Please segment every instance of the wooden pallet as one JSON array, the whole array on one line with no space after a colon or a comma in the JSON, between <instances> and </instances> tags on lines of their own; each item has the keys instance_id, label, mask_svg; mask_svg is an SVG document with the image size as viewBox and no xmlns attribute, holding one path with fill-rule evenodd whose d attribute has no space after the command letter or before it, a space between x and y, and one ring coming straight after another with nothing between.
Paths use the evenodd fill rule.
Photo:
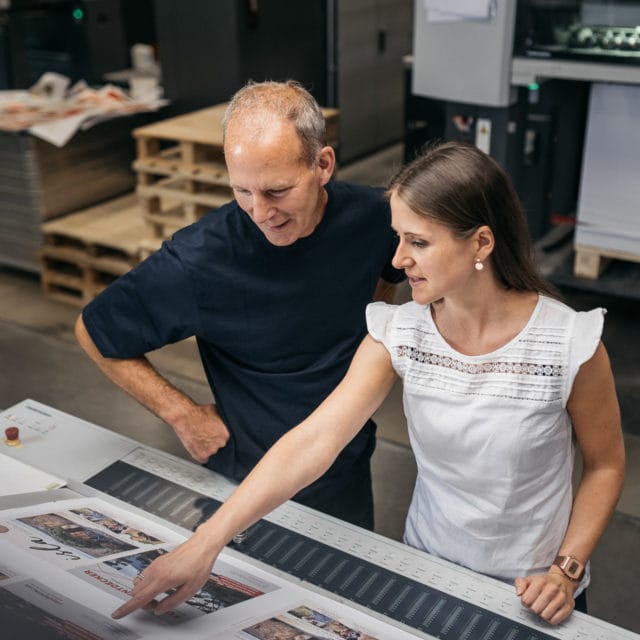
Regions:
<instances>
[{"instance_id":1,"label":"wooden pallet","mask_svg":"<svg viewBox=\"0 0 640 640\"><path fill-rule=\"evenodd\" d=\"M598 279L612 259L630 262L640 262L640 255L612 249L606 249L581 245L575 247L574 270L574 276L594 280Z\"/></svg>"},{"instance_id":2,"label":"wooden pallet","mask_svg":"<svg viewBox=\"0 0 640 640\"><path fill-rule=\"evenodd\" d=\"M222 120L226 104L216 106L168 119L133 131L137 147L137 158L133 164L137 177L137 192L143 217L151 236L158 238L169 238L174 231L198 220L204 213L233 199L222 151Z\"/></svg>"},{"instance_id":3,"label":"wooden pallet","mask_svg":"<svg viewBox=\"0 0 640 640\"><path fill-rule=\"evenodd\" d=\"M58 253L54 253L48 248L44 248L40 253L41 267L41 283L44 294L49 298L76 305L83 306L90 301L117 278L119 274L115 274L110 271L101 270L96 264L90 264L81 257L70 255L65 256Z\"/></svg>"},{"instance_id":4,"label":"wooden pallet","mask_svg":"<svg viewBox=\"0 0 640 640\"><path fill-rule=\"evenodd\" d=\"M146 166L154 167L147 163L158 162L157 167L167 167L170 162L175 166L184 167L187 171L201 165L205 168L212 162L220 169L224 170L224 159L222 154L223 136L222 120L228 103L223 103L135 129L133 133L137 147L137 164L142 168ZM327 143L333 146L338 145L338 109L323 108L322 112L325 118L327 129Z\"/></svg>"},{"instance_id":5,"label":"wooden pallet","mask_svg":"<svg viewBox=\"0 0 640 640\"><path fill-rule=\"evenodd\" d=\"M161 237L147 237L142 239L139 244L139 256L141 262L161 248L161 246L164 241Z\"/></svg>"},{"instance_id":6,"label":"wooden pallet","mask_svg":"<svg viewBox=\"0 0 640 640\"><path fill-rule=\"evenodd\" d=\"M229 179L224 161L217 157L210 160L204 160L195 165L189 165L182 162L182 155L175 147L159 151L156 155L139 158L134 161L133 168L138 176L138 184L150 184L164 176L172 176L200 183L229 187Z\"/></svg>"},{"instance_id":7,"label":"wooden pallet","mask_svg":"<svg viewBox=\"0 0 640 640\"><path fill-rule=\"evenodd\" d=\"M44 293L49 297L75 304L84 305L118 277L137 265L141 259L140 243L148 233L135 193L44 223L41 227L43 242L40 252L41 280Z\"/></svg>"},{"instance_id":8,"label":"wooden pallet","mask_svg":"<svg viewBox=\"0 0 640 640\"><path fill-rule=\"evenodd\" d=\"M197 221L206 213L212 209L216 209L234 198L230 188L226 187L196 182L176 176L167 176L152 184L138 184L136 191L142 215L148 226L151 235L162 238L167 238L177 229Z\"/></svg>"},{"instance_id":9,"label":"wooden pallet","mask_svg":"<svg viewBox=\"0 0 640 640\"><path fill-rule=\"evenodd\" d=\"M212 209L212 206L194 202L183 202L167 198L154 197L140 202L140 215L146 226L146 236L162 240L170 238L176 231L199 220L205 214ZM228 197L219 203L228 202Z\"/></svg>"}]
</instances>

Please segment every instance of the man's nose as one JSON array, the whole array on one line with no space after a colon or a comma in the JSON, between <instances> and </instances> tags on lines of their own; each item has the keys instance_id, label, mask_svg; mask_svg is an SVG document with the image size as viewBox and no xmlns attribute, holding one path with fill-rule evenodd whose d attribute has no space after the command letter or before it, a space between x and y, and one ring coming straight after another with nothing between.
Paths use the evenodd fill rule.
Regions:
<instances>
[{"instance_id":1,"label":"man's nose","mask_svg":"<svg viewBox=\"0 0 640 640\"><path fill-rule=\"evenodd\" d=\"M253 196L252 217L257 224L263 223L269 220L275 214L275 209L269 201L268 199L260 196Z\"/></svg>"}]
</instances>

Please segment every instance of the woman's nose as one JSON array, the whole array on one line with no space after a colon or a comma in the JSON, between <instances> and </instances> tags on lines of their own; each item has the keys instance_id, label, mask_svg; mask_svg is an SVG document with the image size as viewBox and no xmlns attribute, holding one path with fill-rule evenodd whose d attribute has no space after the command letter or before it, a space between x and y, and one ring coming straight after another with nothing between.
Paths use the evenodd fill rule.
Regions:
<instances>
[{"instance_id":1,"label":"woman's nose","mask_svg":"<svg viewBox=\"0 0 640 640\"><path fill-rule=\"evenodd\" d=\"M405 250L404 243L401 241L396 249L395 253L392 259L392 266L397 269L401 269L405 268L411 264L412 260L409 254Z\"/></svg>"}]
</instances>

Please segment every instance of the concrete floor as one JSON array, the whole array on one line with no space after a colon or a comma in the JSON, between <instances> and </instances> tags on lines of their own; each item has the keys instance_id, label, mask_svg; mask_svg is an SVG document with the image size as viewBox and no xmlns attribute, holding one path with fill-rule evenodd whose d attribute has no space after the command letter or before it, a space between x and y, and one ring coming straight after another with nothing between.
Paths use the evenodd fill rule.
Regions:
<instances>
[{"instance_id":1,"label":"concrete floor","mask_svg":"<svg viewBox=\"0 0 640 640\"><path fill-rule=\"evenodd\" d=\"M31 398L182 457L189 458L171 430L104 378L77 346L71 329L79 309L44 298L36 275L0 268L0 408L5 408L26 398ZM568 290L563 292L569 304L580 310L604 305L608 310L605 326L605 339L611 358L622 409L628 462L625 489L613 519L593 559L593 580L589 592L590 612L594 615L640 633L640 620L636 605L640 582L640 376L637 363L640 346L637 331L640 302ZM409 448L401 402L401 390L398 384L376 415L379 431L378 445L373 460L373 468L377 532L396 539L401 539L404 520L415 478L415 465ZM200 401L211 397L199 361L194 341L188 340L151 354L152 362L178 386ZM401 147L393 147L366 160L340 169L339 178L372 184L385 184L401 162ZM396 299L401 302L410 297L406 288L401 288Z\"/></svg>"}]
</instances>

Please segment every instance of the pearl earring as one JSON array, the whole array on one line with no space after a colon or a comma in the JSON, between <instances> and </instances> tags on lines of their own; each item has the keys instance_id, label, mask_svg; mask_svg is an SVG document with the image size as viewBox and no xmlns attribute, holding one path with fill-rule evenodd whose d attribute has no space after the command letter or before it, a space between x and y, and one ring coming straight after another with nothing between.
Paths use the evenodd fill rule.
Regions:
<instances>
[{"instance_id":1,"label":"pearl earring","mask_svg":"<svg viewBox=\"0 0 640 640\"><path fill-rule=\"evenodd\" d=\"M484 269L484 265L480 258L476 258L476 263L475 261L474 267L477 271L481 271Z\"/></svg>"}]
</instances>

